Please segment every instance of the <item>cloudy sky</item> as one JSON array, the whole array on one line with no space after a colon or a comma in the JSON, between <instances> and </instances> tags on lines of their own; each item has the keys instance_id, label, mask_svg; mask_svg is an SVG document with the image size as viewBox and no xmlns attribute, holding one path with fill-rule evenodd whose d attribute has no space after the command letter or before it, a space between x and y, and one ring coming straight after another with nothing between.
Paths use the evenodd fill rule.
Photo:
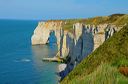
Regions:
<instances>
[{"instance_id":1,"label":"cloudy sky","mask_svg":"<svg viewBox=\"0 0 128 84\"><path fill-rule=\"evenodd\" d=\"M84 18L96 16L101 16L108 15L116 13L124 13L128 14L128 0L0 0L0 19L38 19L42 20L51 19L56 19L73 18Z\"/></svg>"}]
</instances>

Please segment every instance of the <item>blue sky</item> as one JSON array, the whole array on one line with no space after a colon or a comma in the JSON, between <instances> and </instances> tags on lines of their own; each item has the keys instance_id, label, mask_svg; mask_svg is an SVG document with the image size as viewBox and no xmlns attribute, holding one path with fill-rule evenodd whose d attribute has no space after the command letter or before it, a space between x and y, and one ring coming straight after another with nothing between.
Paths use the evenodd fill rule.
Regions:
<instances>
[{"instance_id":1,"label":"blue sky","mask_svg":"<svg viewBox=\"0 0 128 84\"><path fill-rule=\"evenodd\" d=\"M108 15L116 13L124 13L128 14L128 0L0 0L0 19L38 19L42 20L51 19L57 19L74 18L84 18L96 16L101 16Z\"/></svg>"}]
</instances>

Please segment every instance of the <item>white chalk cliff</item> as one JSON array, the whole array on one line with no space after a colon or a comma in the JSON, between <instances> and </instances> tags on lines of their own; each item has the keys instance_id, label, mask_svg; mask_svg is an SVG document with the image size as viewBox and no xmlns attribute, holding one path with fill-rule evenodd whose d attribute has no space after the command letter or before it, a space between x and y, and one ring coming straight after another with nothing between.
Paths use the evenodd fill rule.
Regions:
<instances>
[{"instance_id":1,"label":"white chalk cliff","mask_svg":"<svg viewBox=\"0 0 128 84\"><path fill-rule=\"evenodd\" d=\"M57 44L61 43L60 42L61 35L62 31L62 25L63 25L62 21L57 21L55 22L52 21L48 22L39 22L39 23L35 30L34 29L34 33L31 39L32 45L42 44L46 44L49 37L49 35L51 31L55 31L55 34L57 38Z\"/></svg>"},{"instance_id":2,"label":"white chalk cliff","mask_svg":"<svg viewBox=\"0 0 128 84\"><path fill-rule=\"evenodd\" d=\"M105 24L95 25L88 25L80 23L73 24L72 27L72 32L70 32L63 30L63 25L66 25L65 22L61 21L48 21L46 22L40 22L35 30L33 35L31 39L32 41L32 45L42 44L46 44L48 40L50 32L53 31L55 31L55 35L57 39L58 48L59 48L57 55L57 56L64 57L62 58L67 57L67 61L68 60L66 68L62 71L60 72L60 76L63 78L78 64L87 56L97 48L106 40L112 36L116 31L119 31L119 28L114 25Z\"/></svg>"}]
</instances>

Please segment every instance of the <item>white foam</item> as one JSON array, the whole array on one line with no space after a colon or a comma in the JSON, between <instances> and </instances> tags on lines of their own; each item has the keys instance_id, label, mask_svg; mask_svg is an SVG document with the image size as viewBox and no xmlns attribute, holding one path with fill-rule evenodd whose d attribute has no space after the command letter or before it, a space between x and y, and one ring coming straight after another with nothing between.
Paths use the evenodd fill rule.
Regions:
<instances>
[{"instance_id":1,"label":"white foam","mask_svg":"<svg viewBox=\"0 0 128 84\"><path fill-rule=\"evenodd\" d=\"M14 62L30 62L32 60L25 58L18 60L14 60Z\"/></svg>"}]
</instances>

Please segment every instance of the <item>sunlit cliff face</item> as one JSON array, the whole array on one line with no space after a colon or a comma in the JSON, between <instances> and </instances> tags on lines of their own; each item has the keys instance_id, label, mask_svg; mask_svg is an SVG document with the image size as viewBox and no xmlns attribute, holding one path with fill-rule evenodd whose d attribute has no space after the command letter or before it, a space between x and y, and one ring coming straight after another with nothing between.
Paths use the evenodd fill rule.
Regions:
<instances>
[{"instance_id":1,"label":"sunlit cliff face","mask_svg":"<svg viewBox=\"0 0 128 84\"><path fill-rule=\"evenodd\" d=\"M50 36L49 36L51 31L54 31L55 33L55 35L57 39L57 44L61 43L60 42L60 39L62 35L62 28L63 22L61 21L54 21L56 22L52 21L49 21L45 22L39 22L38 26L37 27L34 31L34 33L31 39L32 41L32 45L42 44L46 44L48 39Z\"/></svg>"}]
</instances>

